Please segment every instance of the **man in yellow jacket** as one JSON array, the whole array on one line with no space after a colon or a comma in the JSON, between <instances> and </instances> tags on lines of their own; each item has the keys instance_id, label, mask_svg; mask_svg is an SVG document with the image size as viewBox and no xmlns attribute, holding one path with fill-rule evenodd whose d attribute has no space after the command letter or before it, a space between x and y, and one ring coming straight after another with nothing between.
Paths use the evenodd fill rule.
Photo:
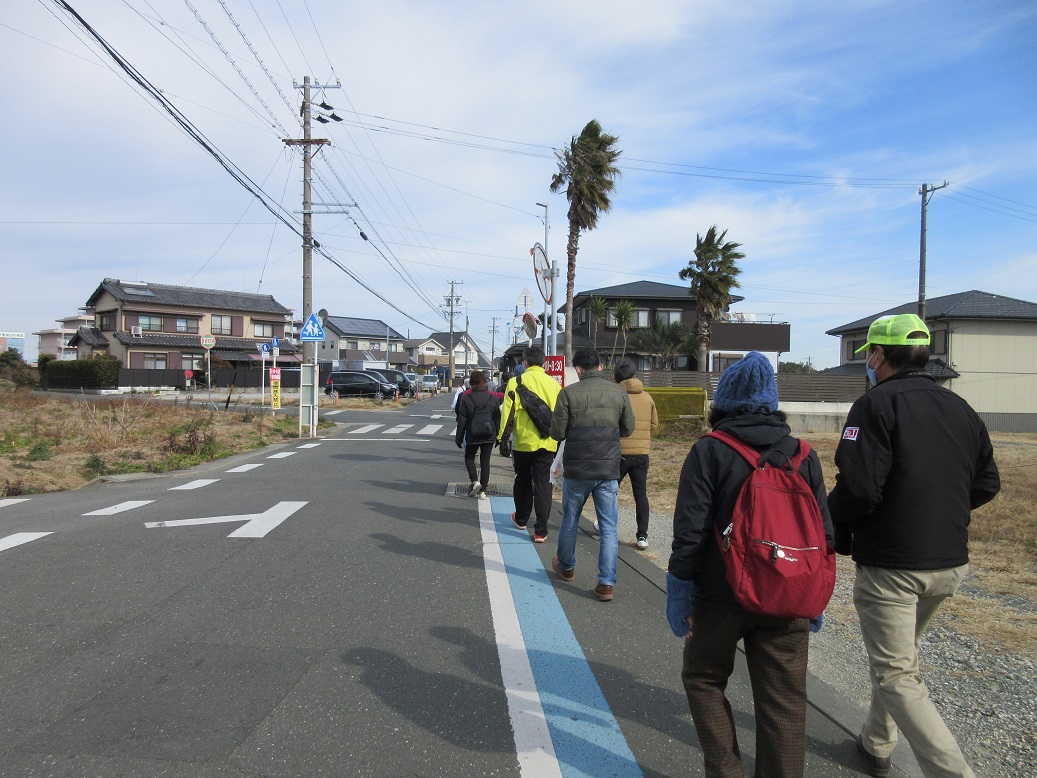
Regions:
<instances>
[{"instance_id":1,"label":"man in yellow jacket","mask_svg":"<svg viewBox=\"0 0 1037 778\"><path fill-rule=\"evenodd\" d=\"M525 529L531 514L535 514L534 529L534 543L546 542L552 497L550 471L557 449L558 442L550 437L541 437L535 425L523 408L516 388L518 380L546 403L553 410L562 387L543 370L544 353L539 346L530 346L523 350L524 372L508 381L501 413L501 423L497 437L499 443L514 412L514 436L513 463L515 474L513 497L516 510L512 515L512 520L520 529Z\"/></svg>"},{"instance_id":2,"label":"man in yellow jacket","mask_svg":"<svg viewBox=\"0 0 1037 778\"><path fill-rule=\"evenodd\" d=\"M614 381L626 389L635 416L635 430L632 435L621 439L620 483L625 476L629 476L636 507L636 549L645 550L648 546L649 503L647 491L647 478L652 435L658 433L660 426L656 406L650 394L645 392L643 382L634 376L635 372L631 362L622 359L614 368Z\"/></svg>"}]
</instances>

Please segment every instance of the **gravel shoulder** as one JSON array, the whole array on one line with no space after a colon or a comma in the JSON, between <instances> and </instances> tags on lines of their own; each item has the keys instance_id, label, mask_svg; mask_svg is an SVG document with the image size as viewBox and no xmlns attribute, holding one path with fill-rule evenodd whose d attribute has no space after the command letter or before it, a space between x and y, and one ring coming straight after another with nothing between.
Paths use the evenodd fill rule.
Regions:
<instances>
[{"instance_id":1,"label":"gravel shoulder","mask_svg":"<svg viewBox=\"0 0 1037 778\"><path fill-rule=\"evenodd\" d=\"M1037 652L1024 656L962 634L955 629L952 616L940 612L924 636L921 649L922 672L931 697L977 775L986 778L1016 778L1037 775L1037 701L1034 689L1037 684ZM862 722L870 697L867 661L852 600L854 569L851 561L840 557L836 589L826 615L825 627L811 638L809 671L859 708ZM640 553L665 570L672 538L672 516L651 513L648 550ZM634 509L620 506L619 541L632 547L635 539ZM982 589L982 580L971 571L962 588ZM588 504L583 520L589 520L594 512ZM1037 604L1026 602L1018 604L1033 609Z\"/></svg>"}]
</instances>

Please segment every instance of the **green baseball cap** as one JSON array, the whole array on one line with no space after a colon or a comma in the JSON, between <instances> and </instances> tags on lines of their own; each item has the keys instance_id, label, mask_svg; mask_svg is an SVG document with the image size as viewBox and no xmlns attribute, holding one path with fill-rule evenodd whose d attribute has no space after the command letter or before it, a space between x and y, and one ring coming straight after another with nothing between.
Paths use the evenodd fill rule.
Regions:
<instances>
[{"instance_id":1,"label":"green baseball cap","mask_svg":"<svg viewBox=\"0 0 1037 778\"><path fill-rule=\"evenodd\" d=\"M869 328L867 342L853 353L860 353L874 345L891 346L918 345L930 345L930 333L922 319L915 314L900 314L880 318L873 322ZM908 337L915 332L923 332L925 337Z\"/></svg>"}]
</instances>

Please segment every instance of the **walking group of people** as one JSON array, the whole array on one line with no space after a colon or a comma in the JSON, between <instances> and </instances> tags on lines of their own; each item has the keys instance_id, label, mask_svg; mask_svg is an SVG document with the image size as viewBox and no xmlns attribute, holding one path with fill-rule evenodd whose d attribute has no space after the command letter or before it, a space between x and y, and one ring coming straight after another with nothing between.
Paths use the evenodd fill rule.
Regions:
<instances>
[{"instance_id":1,"label":"walking group of people","mask_svg":"<svg viewBox=\"0 0 1037 778\"><path fill-rule=\"evenodd\" d=\"M931 700L918 668L921 637L942 602L954 594L968 569L968 529L971 511L994 498L1001 486L986 426L966 402L928 375L930 333L920 317L906 313L875 320L863 347L871 388L851 406L835 456L835 487L827 494L819 457L793 435L780 408L773 367L765 356L754 351L723 371L707 419L714 432L696 442L687 456L679 481L667 578L667 618L673 633L684 640L682 678L708 776L744 776L733 711L724 693L742 641L754 698L757 778L803 776L805 759L806 681L810 631L822 628L822 612L789 618L747 604L743 592L732 588L729 534L747 509L741 493L755 471L781 467L798 475L824 538L821 553L849 555L857 565L853 597L867 654L872 690L870 706L855 745L870 776L888 776L899 727L926 778L970 778L975 776ZM575 580L577 523L588 498L593 501L599 535L598 570L594 592L600 601L612 601L616 584L618 484L628 474L635 494L638 549L648 547L647 477L651 434L659 428L655 406L628 364L620 363L608 382L596 351L580 350L572 359L579 381L563 388L543 371L543 352L535 346L524 350L522 375L508 381L495 408L496 432L489 444L473 442L465 451L475 494L486 486L489 448L514 434L514 525L524 529L532 517L535 543L546 542L551 501L550 470L562 445L562 518L552 569L566 583ZM542 433L524 404L520 383L552 409L550 431ZM811 551L763 541L772 560L795 561ZM472 420L481 404L473 375L472 392L462 399L459 417ZM485 458L482 481L476 484L473 447Z\"/></svg>"}]
</instances>

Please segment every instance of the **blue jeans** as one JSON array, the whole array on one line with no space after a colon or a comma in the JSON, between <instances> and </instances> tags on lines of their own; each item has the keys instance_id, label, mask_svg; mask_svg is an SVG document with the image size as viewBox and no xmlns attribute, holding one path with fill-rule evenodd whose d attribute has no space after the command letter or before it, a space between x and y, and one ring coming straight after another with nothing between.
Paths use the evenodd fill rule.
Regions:
<instances>
[{"instance_id":1,"label":"blue jeans","mask_svg":"<svg viewBox=\"0 0 1037 778\"><path fill-rule=\"evenodd\" d=\"M613 587L616 582L616 568L618 553L618 506L617 502L618 480L582 480L563 478L563 492L562 499L563 515L557 543L557 554L560 567L565 570L573 570L576 564L575 550L578 522L587 499L592 497L596 513L599 530L598 582Z\"/></svg>"}]
</instances>

